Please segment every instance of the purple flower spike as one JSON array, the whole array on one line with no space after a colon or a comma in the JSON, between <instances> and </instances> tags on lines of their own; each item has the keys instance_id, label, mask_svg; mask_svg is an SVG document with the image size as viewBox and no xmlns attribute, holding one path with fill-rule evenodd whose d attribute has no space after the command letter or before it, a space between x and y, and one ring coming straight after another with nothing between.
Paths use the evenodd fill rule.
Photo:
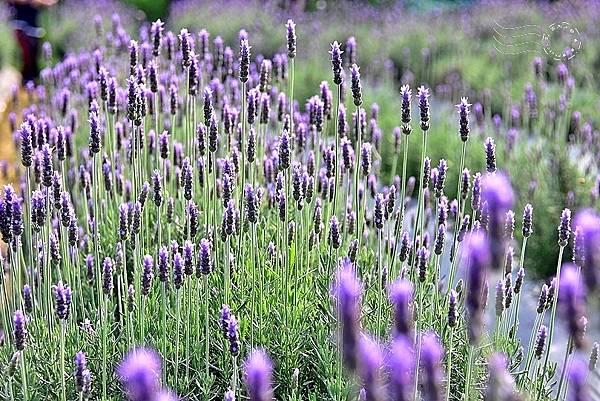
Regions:
<instances>
[{"instance_id":1,"label":"purple flower spike","mask_svg":"<svg viewBox=\"0 0 600 401\"><path fill-rule=\"evenodd\" d=\"M148 295L152 284L153 274L153 258L149 255L145 255L143 259L143 265L141 285L141 293L146 296Z\"/></svg>"},{"instance_id":2,"label":"purple flower spike","mask_svg":"<svg viewBox=\"0 0 600 401\"><path fill-rule=\"evenodd\" d=\"M239 71L239 78L242 83L247 83L249 76L250 54L251 45L250 46L247 38L240 39L240 48Z\"/></svg>"},{"instance_id":3,"label":"purple flower spike","mask_svg":"<svg viewBox=\"0 0 600 401\"><path fill-rule=\"evenodd\" d=\"M18 351L24 350L27 340L28 332L26 327L27 323L27 320L21 310L16 310L14 313L13 324L13 335L14 339L15 347Z\"/></svg>"},{"instance_id":4,"label":"purple flower spike","mask_svg":"<svg viewBox=\"0 0 600 401\"><path fill-rule=\"evenodd\" d=\"M430 113L429 106L429 90L423 86L419 86L417 96L419 100L420 118L420 126L423 131L427 131L429 128Z\"/></svg>"},{"instance_id":5,"label":"purple flower spike","mask_svg":"<svg viewBox=\"0 0 600 401\"><path fill-rule=\"evenodd\" d=\"M161 364L159 356L154 350L145 348L136 348L128 353L117 369L117 374L125 389L126 395L130 401L147 401L156 400L156 398L161 391L160 381L161 371Z\"/></svg>"},{"instance_id":6,"label":"purple flower spike","mask_svg":"<svg viewBox=\"0 0 600 401\"><path fill-rule=\"evenodd\" d=\"M491 247L493 268L500 269L504 258L505 243L504 232L504 225L507 211L512 207L514 200L514 194L510 183L506 175L500 173L486 176L483 185L483 199L487 204L487 224Z\"/></svg>"},{"instance_id":7,"label":"purple flower spike","mask_svg":"<svg viewBox=\"0 0 600 401\"><path fill-rule=\"evenodd\" d=\"M459 132L462 141L464 142L468 141L469 137L469 122L468 115L470 111L469 108L472 105L468 103L468 97L463 97L458 105L456 105L460 117L459 124L460 125Z\"/></svg>"},{"instance_id":8,"label":"purple flower spike","mask_svg":"<svg viewBox=\"0 0 600 401\"><path fill-rule=\"evenodd\" d=\"M365 336L360 339L359 348L359 374L366 393L366 401L382 401L386 400L381 372L384 360L381 347L376 341Z\"/></svg>"},{"instance_id":9,"label":"purple flower spike","mask_svg":"<svg viewBox=\"0 0 600 401\"><path fill-rule=\"evenodd\" d=\"M533 232L533 206L530 204L528 204L524 207L523 216L522 233L524 238L528 238Z\"/></svg>"},{"instance_id":10,"label":"purple flower spike","mask_svg":"<svg viewBox=\"0 0 600 401\"><path fill-rule=\"evenodd\" d=\"M558 242L561 247L565 247L567 245L571 232L571 209L565 208L561 214L560 223L558 227Z\"/></svg>"},{"instance_id":11,"label":"purple flower spike","mask_svg":"<svg viewBox=\"0 0 600 401\"><path fill-rule=\"evenodd\" d=\"M575 357L571 363L568 374L569 394L568 400L573 401L588 401L592 399L588 391L587 382L588 373L585 361L579 357Z\"/></svg>"},{"instance_id":12,"label":"purple flower spike","mask_svg":"<svg viewBox=\"0 0 600 401\"><path fill-rule=\"evenodd\" d=\"M415 365L414 358L414 351L411 342L404 336L397 336L392 343L388 361L389 367L390 383L392 399L396 401L408 401L412 399L412 395L413 377Z\"/></svg>"},{"instance_id":13,"label":"purple flower spike","mask_svg":"<svg viewBox=\"0 0 600 401\"><path fill-rule=\"evenodd\" d=\"M421 363L424 373L421 378L423 383L423 396L425 401L436 401L442 399L441 393L443 373L442 372L442 363L444 351L435 332L431 332L423 334L421 346Z\"/></svg>"},{"instance_id":14,"label":"purple flower spike","mask_svg":"<svg viewBox=\"0 0 600 401\"><path fill-rule=\"evenodd\" d=\"M466 249L465 258L468 262L467 268L468 282L466 298L466 307L468 312L469 328L469 339L471 344L475 344L480 340L483 310L485 307L485 302L482 296L485 284L486 272L491 260L490 249L489 243L486 237L481 234L474 234L469 235L465 240Z\"/></svg>"},{"instance_id":15,"label":"purple flower spike","mask_svg":"<svg viewBox=\"0 0 600 401\"><path fill-rule=\"evenodd\" d=\"M576 214L574 224L583 238L578 246L583 262L583 271L584 277L587 287L590 291L596 291L600 285L600 279L599 275L600 265L600 252L597 251L600 249L600 216L597 212L590 209L585 209Z\"/></svg>"},{"instance_id":16,"label":"purple flower spike","mask_svg":"<svg viewBox=\"0 0 600 401\"><path fill-rule=\"evenodd\" d=\"M394 308L395 334L406 336L408 338L412 337L413 316L411 306L413 299L413 286L410 281L402 279L398 279L391 284L389 291L389 296Z\"/></svg>"},{"instance_id":17,"label":"purple flower spike","mask_svg":"<svg viewBox=\"0 0 600 401\"><path fill-rule=\"evenodd\" d=\"M211 253L212 245L209 239L203 238L200 243L200 248L197 263L196 275L199 277L201 273L203 275L208 275L212 270L212 264Z\"/></svg>"},{"instance_id":18,"label":"purple flower spike","mask_svg":"<svg viewBox=\"0 0 600 401\"><path fill-rule=\"evenodd\" d=\"M86 355L83 351L78 351L75 356L75 373L74 373L76 384L77 391L80 393L83 391L84 383L84 372L87 368L87 364Z\"/></svg>"},{"instance_id":19,"label":"purple flower spike","mask_svg":"<svg viewBox=\"0 0 600 401\"><path fill-rule=\"evenodd\" d=\"M354 105L358 107L362 105L362 87L361 85L359 68L355 63L351 67L351 87L353 98Z\"/></svg>"},{"instance_id":20,"label":"purple flower spike","mask_svg":"<svg viewBox=\"0 0 600 401\"><path fill-rule=\"evenodd\" d=\"M514 380L511 375L507 370L507 360L505 355L500 353L494 353L489 359L488 366L489 376L484 396L484 400L511 400L515 399L515 387Z\"/></svg>"},{"instance_id":21,"label":"purple flower spike","mask_svg":"<svg viewBox=\"0 0 600 401\"><path fill-rule=\"evenodd\" d=\"M584 340L585 328L581 319L584 315L585 308L584 293L584 289L575 266L571 263L563 265L560 280L559 305L564 319L567 323L569 333L573 339L575 347L579 349L584 345Z\"/></svg>"},{"instance_id":22,"label":"purple flower spike","mask_svg":"<svg viewBox=\"0 0 600 401\"><path fill-rule=\"evenodd\" d=\"M333 80L334 84L338 85L342 84L342 53L338 42L334 41L331 45L331 50L328 52L331 54L331 58L333 75Z\"/></svg>"},{"instance_id":23,"label":"purple flower spike","mask_svg":"<svg viewBox=\"0 0 600 401\"><path fill-rule=\"evenodd\" d=\"M55 311L58 318L62 320L66 320L69 315L71 302L72 298L72 294L71 290L68 285L63 285L63 283L59 281L57 285L53 286L52 290L55 300Z\"/></svg>"},{"instance_id":24,"label":"purple flower spike","mask_svg":"<svg viewBox=\"0 0 600 401\"><path fill-rule=\"evenodd\" d=\"M102 277L102 285L103 291L105 295L111 295L113 288L113 262L110 257L106 257L103 262Z\"/></svg>"},{"instance_id":25,"label":"purple flower spike","mask_svg":"<svg viewBox=\"0 0 600 401\"><path fill-rule=\"evenodd\" d=\"M351 370L355 370L357 365L356 354L360 332L360 304L362 293L362 285L356 276L356 273L350 260L346 258L342 260L333 289L333 293L336 299L337 310L340 323L340 330L342 337L342 352L344 364Z\"/></svg>"},{"instance_id":26,"label":"purple flower spike","mask_svg":"<svg viewBox=\"0 0 600 401\"><path fill-rule=\"evenodd\" d=\"M489 136L485 141L484 145L486 156L486 169L488 173L492 173L496 172L497 167L496 166L496 153L495 155L496 147L494 140Z\"/></svg>"},{"instance_id":27,"label":"purple flower spike","mask_svg":"<svg viewBox=\"0 0 600 401\"><path fill-rule=\"evenodd\" d=\"M297 43L296 34L296 28L295 30L296 25L293 20L289 19L286 24L287 49L288 53L288 58L291 59L295 58L296 54L296 41Z\"/></svg>"},{"instance_id":28,"label":"purple flower spike","mask_svg":"<svg viewBox=\"0 0 600 401\"><path fill-rule=\"evenodd\" d=\"M244 377L248 391L249 401L271 401L273 397L272 384L272 372L273 368L271 360L263 350L258 349L251 352L244 365Z\"/></svg>"}]
</instances>

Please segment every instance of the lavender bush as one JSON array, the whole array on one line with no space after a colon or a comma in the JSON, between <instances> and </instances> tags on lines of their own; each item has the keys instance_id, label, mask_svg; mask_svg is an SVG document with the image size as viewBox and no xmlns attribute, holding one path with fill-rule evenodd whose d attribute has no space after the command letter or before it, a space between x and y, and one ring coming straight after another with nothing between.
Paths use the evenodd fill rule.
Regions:
<instances>
[{"instance_id":1,"label":"lavender bush","mask_svg":"<svg viewBox=\"0 0 600 401\"><path fill-rule=\"evenodd\" d=\"M256 57L253 36L243 29L229 42L205 30L172 32L159 20L145 27L136 40L113 18L118 36L104 35L94 49L82 49L47 67L41 85L28 84L30 104L15 112L15 139L21 162L19 182L4 187L0 203L0 233L7 248L2 257L1 315L4 338L0 353L9 378L0 390L7 399L126 399L134 400L209 399L288 399L445 400L586 399L599 348L585 336L587 324L598 324L587 314L598 290L600 223L597 196L588 201L587 208L571 212L567 206L541 225L554 231L557 253L555 277L542 291L536 310L525 309L519 299L527 278L526 250L538 236L536 201L511 174L509 140L477 126L478 108L463 97L450 120L427 86L403 87L393 102L368 103L357 42L332 43L322 55L332 68L308 99L294 97L306 42L296 33L308 27L289 21L279 26L281 52L271 58ZM570 335L561 365L549 357L556 328L564 324ZM457 154L431 155L430 141L458 141ZM528 345L516 333L525 313L537 316ZM378 120L384 110L397 115L398 130L383 130ZM407 174L408 153L418 155L418 179ZM574 142L568 150L586 156L594 150ZM522 230L515 229L515 220L523 214ZM550 92L544 92L543 101L556 101ZM435 125L454 126L442 134ZM484 125L495 121L483 114ZM557 88L566 97L567 85ZM566 259L572 249L574 264ZM565 114L556 123L567 124Z\"/></svg>"}]
</instances>

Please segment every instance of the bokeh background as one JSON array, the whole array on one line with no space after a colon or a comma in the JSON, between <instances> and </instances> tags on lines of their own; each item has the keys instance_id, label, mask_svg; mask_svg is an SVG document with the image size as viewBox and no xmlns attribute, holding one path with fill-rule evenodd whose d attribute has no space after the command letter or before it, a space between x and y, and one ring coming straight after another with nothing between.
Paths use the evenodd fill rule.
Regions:
<instances>
[{"instance_id":1,"label":"bokeh background","mask_svg":"<svg viewBox=\"0 0 600 401\"><path fill-rule=\"evenodd\" d=\"M352 35L358 43L358 61L365 84L364 97L368 106L376 99L380 110L379 124L385 141L392 145L392 131L399 123L399 87L406 83L414 88L423 84L433 89L433 120L430 138L430 156L434 160L447 156L451 171L456 171L460 149L454 105L465 95L478 110L474 130L481 136L493 136L498 145L499 165L509 170L521 202L515 209L521 211L526 201L536 204L535 232L539 239L529 244L526 267L541 278L553 273L558 249L555 245L555 223L563 207L580 208L598 196L598 147L600 51L600 2L594 1L540 2L502 1L342 1L147 0L64 0L38 10L36 34L39 40L37 59L40 71L52 60L62 59L70 49L92 48L98 39L93 17L100 14L105 24L117 13L124 27L132 33L145 32L150 22L157 18L165 20L167 28L176 32L183 26L195 33L204 28L214 37L219 34L228 45L237 50L237 34L242 27L249 32L254 54L270 58L284 50L282 27L288 18L293 17L298 27L298 57L296 72L296 90L299 99L306 99L317 91L321 80L330 75L329 44L335 40L344 43ZM522 44L514 53L498 50L497 26L512 27L528 26L526 32L545 32L553 23L565 21L578 30L582 46L570 60L556 60L545 52L540 44ZM20 84L18 72L23 70L23 56L15 37L15 17L8 2L0 7L0 64L2 68L1 91L4 103L10 100L12 85ZM528 84L537 89L540 81L544 82L544 97L553 100L540 105L537 118L543 121L565 115L566 127L534 130L527 127L529 110L525 94ZM7 116L2 115L0 156L4 178L9 177L14 154ZM559 94L562 90L556 68L564 62L573 78L568 109L561 108ZM483 168L483 146L472 142L467 164L476 169ZM383 171L390 179L394 146L382 146ZM420 149L414 145L409 156L409 173L416 176ZM569 146L574 141L588 141L592 149L584 154ZM569 45L568 37L553 38L552 48L560 49ZM533 62L539 56L543 63L542 77L535 77ZM44 42L51 44L52 54L43 54ZM456 174L450 174L448 186L455 187ZM500 118L516 130L507 129L507 124L497 124ZM520 135L519 145L514 147L515 135ZM111 26L105 26L103 31L111 35Z\"/></svg>"}]
</instances>

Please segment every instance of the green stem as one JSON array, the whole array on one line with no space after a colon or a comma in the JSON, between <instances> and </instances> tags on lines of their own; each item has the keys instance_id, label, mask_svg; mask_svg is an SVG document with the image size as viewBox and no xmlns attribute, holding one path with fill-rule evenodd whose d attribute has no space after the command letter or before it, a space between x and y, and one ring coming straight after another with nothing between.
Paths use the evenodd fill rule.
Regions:
<instances>
[{"instance_id":1,"label":"green stem","mask_svg":"<svg viewBox=\"0 0 600 401\"><path fill-rule=\"evenodd\" d=\"M446 395L446 401L450 400L451 377L452 369L452 364L453 342L453 331L451 327L449 330L449 339L448 354L447 371L446 378L447 376Z\"/></svg>"},{"instance_id":2,"label":"green stem","mask_svg":"<svg viewBox=\"0 0 600 401\"><path fill-rule=\"evenodd\" d=\"M27 378L25 362L25 353L23 349L21 352L21 371L22 385L23 399L24 401L28 401L29 398L27 384Z\"/></svg>"},{"instance_id":3,"label":"green stem","mask_svg":"<svg viewBox=\"0 0 600 401\"><path fill-rule=\"evenodd\" d=\"M555 291L554 297L552 300L552 308L550 321L549 325L548 344L545 354L544 358L544 362L542 370L542 374L544 377L546 370L547 366L551 347L554 334L554 330L556 314L557 307L559 296L560 281L562 260L564 250L564 246L560 246L559 253L556 270Z\"/></svg>"},{"instance_id":4,"label":"green stem","mask_svg":"<svg viewBox=\"0 0 600 401\"><path fill-rule=\"evenodd\" d=\"M67 401L66 394L65 373L65 339L66 323L63 319L60 322L61 331L60 344L60 363L61 385L61 389L62 401Z\"/></svg>"}]
</instances>

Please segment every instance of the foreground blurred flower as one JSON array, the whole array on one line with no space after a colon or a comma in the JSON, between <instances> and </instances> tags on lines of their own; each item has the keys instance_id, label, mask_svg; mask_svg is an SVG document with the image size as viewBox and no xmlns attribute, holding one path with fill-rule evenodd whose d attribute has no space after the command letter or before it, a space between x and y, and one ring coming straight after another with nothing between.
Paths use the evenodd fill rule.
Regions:
<instances>
[{"instance_id":1,"label":"foreground blurred flower","mask_svg":"<svg viewBox=\"0 0 600 401\"><path fill-rule=\"evenodd\" d=\"M348 369L353 370L357 367L356 354L360 332L360 304L362 293L362 285L356 276L352 263L349 259L344 258L341 263L333 289L333 293L336 299L336 303L338 315L343 359L344 363Z\"/></svg>"},{"instance_id":2,"label":"foreground blurred flower","mask_svg":"<svg viewBox=\"0 0 600 401\"><path fill-rule=\"evenodd\" d=\"M579 277L579 273L574 265L569 263L563 266L560 281L559 305L564 318L567 323L569 333L573 340L574 344L577 348L581 348L583 345L585 330L582 319L585 309L583 286Z\"/></svg>"},{"instance_id":3,"label":"foreground blurred flower","mask_svg":"<svg viewBox=\"0 0 600 401\"><path fill-rule=\"evenodd\" d=\"M469 339L472 345L478 343L481 334L483 309L485 308L485 301L483 296L485 283L486 271L491 260L489 242L483 234L470 234L466 240L466 255L464 259L468 261L467 270L468 281L466 300L466 307L468 312L469 332Z\"/></svg>"},{"instance_id":4,"label":"foreground blurred flower","mask_svg":"<svg viewBox=\"0 0 600 401\"><path fill-rule=\"evenodd\" d=\"M161 392L160 380L161 372L161 364L159 356L154 350L146 348L136 348L129 352L117 369L117 374L124 387L126 395L130 401L156 401L160 400L159 396Z\"/></svg>"},{"instance_id":5,"label":"foreground blurred flower","mask_svg":"<svg viewBox=\"0 0 600 401\"><path fill-rule=\"evenodd\" d=\"M244 376L250 401L269 401L273 398L272 385L272 372L273 368L271 360L263 350L258 349L251 352L245 363L244 370Z\"/></svg>"},{"instance_id":6,"label":"foreground blurred flower","mask_svg":"<svg viewBox=\"0 0 600 401\"><path fill-rule=\"evenodd\" d=\"M518 399L515 393L515 387L514 380L510 373L507 370L507 360L505 355L500 353L495 353L489 358L488 365L488 379L486 389L484 395L484 401L503 401L516 400Z\"/></svg>"},{"instance_id":7,"label":"foreground blurred flower","mask_svg":"<svg viewBox=\"0 0 600 401\"><path fill-rule=\"evenodd\" d=\"M596 291L600 285L600 278L599 274L600 266L600 215L591 209L586 209L577 213L574 220L574 224L578 232L581 236L579 250L583 263L583 274L587 288L591 291Z\"/></svg>"},{"instance_id":8,"label":"foreground blurred flower","mask_svg":"<svg viewBox=\"0 0 600 401\"><path fill-rule=\"evenodd\" d=\"M421 345L421 366L423 370L422 382L423 388L423 399L426 401L437 401L442 399L441 393L443 376L442 369L442 364L444 352L436 333L431 332L423 334Z\"/></svg>"},{"instance_id":9,"label":"foreground blurred flower","mask_svg":"<svg viewBox=\"0 0 600 401\"><path fill-rule=\"evenodd\" d=\"M512 207L514 200L514 194L510 183L507 176L502 173L486 176L483 183L483 200L487 202L488 210L488 223L487 223L492 262L492 268L497 270L501 268L504 257L506 239L504 237L504 226L507 211Z\"/></svg>"},{"instance_id":10,"label":"foreground blurred flower","mask_svg":"<svg viewBox=\"0 0 600 401\"><path fill-rule=\"evenodd\" d=\"M383 365L383 357L381 347L376 341L364 336L360 339L359 348L359 374L366 393L366 401L385 401L385 396L381 369Z\"/></svg>"},{"instance_id":11,"label":"foreground blurred flower","mask_svg":"<svg viewBox=\"0 0 600 401\"><path fill-rule=\"evenodd\" d=\"M390 384L390 389L393 401L407 401L411 399L413 383L414 365L414 351L411 343L405 336L398 336L393 340L388 361Z\"/></svg>"}]
</instances>

